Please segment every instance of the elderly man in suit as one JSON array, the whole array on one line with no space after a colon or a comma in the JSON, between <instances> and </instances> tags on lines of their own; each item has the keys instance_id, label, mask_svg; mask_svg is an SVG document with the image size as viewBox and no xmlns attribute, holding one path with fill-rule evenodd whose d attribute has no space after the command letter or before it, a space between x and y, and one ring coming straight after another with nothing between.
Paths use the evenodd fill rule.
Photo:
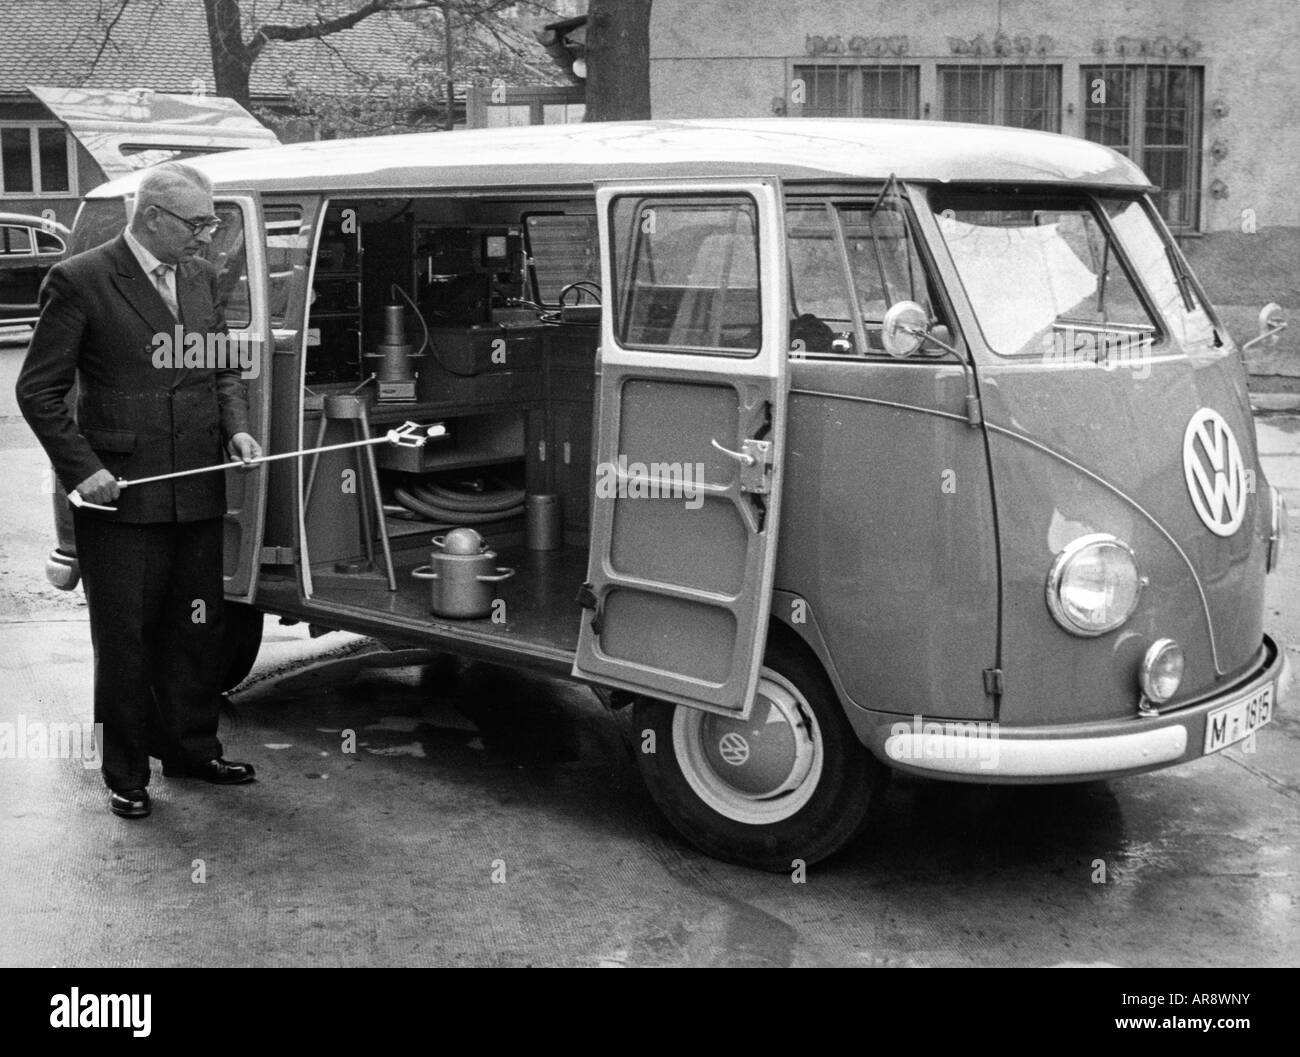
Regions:
<instances>
[{"instance_id":1,"label":"elderly man in suit","mask_svg":"<svg viewBox=\"0 0 1300 1057\"><path fill-rule=\"evenodd\" d=\"M224 473L214 472L122 489L117 482L220 463L226 456L246 464L262 453L248 429L248 405L238 365L158 356L159 343L176 338L178 323L186 335L224 335L226 328L215 268L198 256L217 229L210 180L189 165L167 162L148 171L139 183L132 222L115 240L71 258L52 269L41 290L41 312L16 388L20 409L47 452L62 485L93 504L116 505L116 512L73 508L78 559L88 601L95 662L94 712L103 732L102 766L112 812L134 819L149 815L149 755L162 759L164 775L235 784L254 780L251 765L226 761L218 735L222 630ZM66 399L75 382L78 388L75 418Z\"/></svg>"}]
</instances>

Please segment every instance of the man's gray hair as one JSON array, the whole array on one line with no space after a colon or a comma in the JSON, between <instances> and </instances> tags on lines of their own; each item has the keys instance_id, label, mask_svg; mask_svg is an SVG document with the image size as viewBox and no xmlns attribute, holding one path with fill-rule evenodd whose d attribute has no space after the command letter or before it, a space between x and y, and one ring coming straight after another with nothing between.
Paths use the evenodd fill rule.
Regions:
<instances>
[{"instance_id":1,"label":"man's gray hair","mask_svg":"<svg viewBox=\"0 0 1300 1057\"><path fill-rule=\"evenodd\" d=\"M159 164L147 169L138 186L136 196L136 211L139 212L151 205L160 205L166 207L167 203L174 200L175 193L183 189L197 187L211 195L213 186L210 177L186 163L173 161Z\"/></svg>"}]
</instances>

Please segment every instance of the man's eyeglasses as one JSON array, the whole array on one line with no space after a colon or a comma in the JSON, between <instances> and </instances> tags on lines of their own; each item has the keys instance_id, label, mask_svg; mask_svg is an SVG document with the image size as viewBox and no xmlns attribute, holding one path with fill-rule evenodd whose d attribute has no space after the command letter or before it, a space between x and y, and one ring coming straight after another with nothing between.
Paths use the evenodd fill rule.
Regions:
<instances>
[{"instance_id":1,"label":"man's eyeglasses","mask_svg":"<svg viewBox=\"0 0 1300 1057\"><path fill-rule=\"evenodd\" d=\"M186 225L194 236L215 233L221 226L222 222L219 217L213 216L191 219L185 218L166 208L154 203L154 207Z\"/></svg>"}]
</instances>

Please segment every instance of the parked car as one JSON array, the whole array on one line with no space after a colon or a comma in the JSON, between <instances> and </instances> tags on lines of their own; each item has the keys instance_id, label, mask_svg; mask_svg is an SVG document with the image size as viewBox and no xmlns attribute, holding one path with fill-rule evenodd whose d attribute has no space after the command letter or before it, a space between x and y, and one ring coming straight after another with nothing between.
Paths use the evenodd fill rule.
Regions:
<instances>
[{"instance_id":1,"label":"parked car","mask_svg":"<svg viewBox=\"0 0 1300 1057\"><path fill-rule=\"evenodd\" d=\"M0 213L0 326L35 323L38 313L37 299L40 286L47 272L66 255L70 233L68 228L56 221L39 216L13 213Z\"/></svg>"}]
</instances>

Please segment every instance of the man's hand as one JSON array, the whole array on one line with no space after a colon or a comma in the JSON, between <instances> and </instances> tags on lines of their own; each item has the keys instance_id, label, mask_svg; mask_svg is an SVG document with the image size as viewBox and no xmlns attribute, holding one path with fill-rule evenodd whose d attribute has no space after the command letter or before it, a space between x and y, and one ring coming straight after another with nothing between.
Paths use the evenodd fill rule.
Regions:
<instances>
[{"instance_id":1,"label":"man's hand","mask_svg":"<svg viewBox=\"0 0 1300 1057\"><path fill-rule=\"evenodd\" d=\"M102 505L110 503L120 496L121 490L115 477L106 469L100 469L76 486L75 491L86 501Z\"/></svg>"},{"instance_id":2,"label":"man's hand","mask_svg":"<svg viewBox=\"0 0 1300 1057\"><path fill-rule=\"evenodd\" d=\"M261 457L263 453L262 448L252 436L244 431L233 436L228 443L228 451L232 460L242 462L247 469L251 469L251 461Z\"/></svg>"}]
</instances>

